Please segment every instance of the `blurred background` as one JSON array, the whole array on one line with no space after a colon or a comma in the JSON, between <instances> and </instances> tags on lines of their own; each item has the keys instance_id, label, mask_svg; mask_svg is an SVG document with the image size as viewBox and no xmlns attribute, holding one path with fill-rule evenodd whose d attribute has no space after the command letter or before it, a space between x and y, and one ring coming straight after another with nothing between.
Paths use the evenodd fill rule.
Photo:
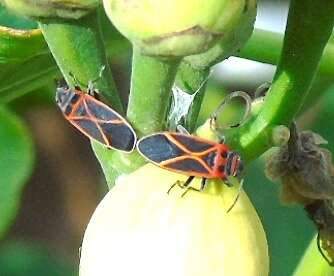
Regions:
<instances>
[{"instance_id":1,"label":"blurred background","mask_svg":"<svg viewBox=\"0 0 334 276\"><path fill-rule=\"evenodd\" d=\"M77 275L79 256L79 249L85 228L91 215L98 203L108 190L100 167L91 149L89 141L66 122L54 103L55 83L51 78L49 84L12 101L5 107L0 107L0 219L13 216L5 234L0 233L0 276L34 275L65 276ZM264 177L264 160L260 159L248 167L245 187L261 218L268 238L271 264L271 276L291 275L316 230L300 206L283 206L279 199L279 184L270 182ZM224 98L224 93L238 89L250 92L266 81L271 81L275 70L275 66L232 57L215 67L209 83L201 113L199 123L203 122L215 108L217 103ZM333 124L327 120L334 117L334 87L325 79L316 80L314 89L321 90L322 97L309 99L313 107L302 112L297 125L304 129L311 129L318 132L328 141L334 141L334 131L328 126ZM117 34L109 30L107 35L113 35L117 41L113 46L112 66L117 85L126 100L129 87L131 52L129 44ZM256 28L283 33L286 21L288 1L267 1L261 0L259 4ZM24 28L35 27L34 23L15 16L0 7L0 25ZM13 186L7 193L3 193L1 187L9 184ZM333 152L334 144L329 142L328 148ZM9 210L15 214L8 214Z\"/></svg>"}]
</instances>

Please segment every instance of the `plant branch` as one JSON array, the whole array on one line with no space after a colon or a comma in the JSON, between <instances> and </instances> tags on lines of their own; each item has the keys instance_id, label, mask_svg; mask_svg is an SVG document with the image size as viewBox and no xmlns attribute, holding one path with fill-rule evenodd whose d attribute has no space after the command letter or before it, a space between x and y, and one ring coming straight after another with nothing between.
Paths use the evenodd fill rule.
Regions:
<instances>
[{"instance_id":1,"label":"plant branch","mask_svg":"<svg viewBox=\"0 0 334 276\"><path fill-rule=\"evenodd\" d=\"M172 88L180 60L176 59L163 60L156 58L143 55L135 47L133 53L132 67L131 88L127 113L127 117L139 135L144 135L163 130L165 119Z\"/></svg>"},{"instance_id":2,"label":"plant branch","mask_svg":"<svg viewBox=\"0 0 334 276\"><path fill-rule=\"evenodd\" d=\"M144 135L163 130L165 122L167 108L171 93L171 89L174 81L179 62L178 60L163 60L143 55L134 48L133 54L132 67L131 88L127 113L127 118L136 131L137 135ZM143 158L135 151L130 154L119 152L103 151L102 147L97 143L93 143L93 148L101 164L105 174L109 188L113 186L115 181L120 175L129 173L136 169L144 163Z\"/></svg>"},{"instance_id":3,"label":"plant branch","mask_svg":"<svg viewBox=\"0 0 334 276\"><path fill-rule=\"evenodd\" d=\"M279 33L258 29L255 29L251 37L246 44L241 50L238 56L243 58L257 61L274 65L278 63L282 49L283 43L283 35ZM319 66L319 72L322 76L326 75L330 76L334 76L334 41L330 40L327 44L324 50ZM261 45L261 47L258 46Z\"/></svg>"},{"instance_id":4,"label":"plant branch","mask_svg":"<svg viewBox=\"0 0 334 276\"><path fill-rule=\"evenodd\" d=\"M324 48L332 32L334 21L334 2L329 3L325 0L316 1L308 0L302 2L297 0L293 0L290 5L288 21L282 52L272 86L268 92L265 102L262 109L256 117L252 119L240 129L231 130L226 134L232 145L239 150L247 161L251 161L260 155L272 146L272 141L271 132L274 127L280 125L289 125L301 107L315 77Z\"/></svg>"},{"instance_id":5,"label":"plant branch","mask_svg":"<svg viewBox=\"0 0 334 276\"><path fill-rule=\"evenodd\" d=\"M104 42L99 27L96 10L88 15L77 20L39 22L39 24L44 36L53 55L63 75L68 83L73 86L78 85L69 74L73 74L78 81L84 84L88 84L89 80L97 79L94 85L101 93L113 108L122 113L123 109L111 72L104 49ZM103 66L105 66L105 70L103 70L101 78L98 77Z\"/></svg>"}]
</instances>

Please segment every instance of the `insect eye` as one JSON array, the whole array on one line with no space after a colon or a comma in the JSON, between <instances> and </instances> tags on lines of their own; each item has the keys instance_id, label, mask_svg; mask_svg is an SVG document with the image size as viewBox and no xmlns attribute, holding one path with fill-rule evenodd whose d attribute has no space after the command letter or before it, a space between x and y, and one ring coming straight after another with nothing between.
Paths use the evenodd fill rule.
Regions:
<instances>
[{"instance_id":1,"label":"insect eye","mask_svg":"<svg viewBox=\"0 0 334 276\"><path fill-rule=\"evenodd\" d=\"M225 171L226 175L231 176L239 176L241 172L243 169L243 165L240 159L240 157L238 153L234 152L229 152L227 157L227 161Z\"/></svg>"},{"instance_id":2,"label":"insect eye","mask_svg":"<svg viewBox=\"0 0 334 276\"><path fill-rule=\"evenodd\" d=\"M62 89L57 89L56 96L56 102L59 104L63 102L64 102L66 95L65 91Z\"/></svg>"},{"instance_id":3,"label":"insect eye","mask_svg":"<svg viewBox=\"0 0 334 276\"><path fill-rule=\"evenodd\" d=\"M218 169L220 172L224 172L225 170L225 166L224 165L220 165Z\"/></svg>"}]
</instances>

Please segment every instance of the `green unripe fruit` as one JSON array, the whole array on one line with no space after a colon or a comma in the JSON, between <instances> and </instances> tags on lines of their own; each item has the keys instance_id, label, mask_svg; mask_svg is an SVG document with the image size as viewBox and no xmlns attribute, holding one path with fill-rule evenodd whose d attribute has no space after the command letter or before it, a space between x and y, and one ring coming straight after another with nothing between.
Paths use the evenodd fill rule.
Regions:
<instances>
[{"instance_id":1,"label":"green unripe fruit","mask_svg":"<svg viewBox=\"0 0 334 276\"><path fill-rule=\"evenodd\" d=\"M9 9L17 13L25 16L39 19L44 18L62 18L77 19L85 15L93 9L100 3L96 0L51 0L37 0L33 1L27 0L3 0L4 4Z\"/></svg>"},{"instance_id":2,"label":"green unripe fruit","mask_svg":"<svg viewBox=\"0 0 334 276\"><path fill-rule=\"evenodd\" d=\"M219 42L207 51L201 54L195 55L190 56L185 58L185 62L190 64L193 68L204 69L212 66L234 54L245 44L250 37L253 31L255 22L257 9L256 0L248 0L241 16L237 22L229 29Z\"/></svg>"},{"instance_id":3,"label":"green unripe fruit","mask_svg":"<svg viewBox=\"0 0 334 276\"><path fill-rule=\"evenodd\" d=\"M185 190L177 185L170 190L171 186L177 181L185 181L187 176L165 170L151 164L147 164L128 175L118 178L115 185L98 206L93 215L86 230L82 245L79 276L107 276L114 275L131 276L135 275L156 276L220 276L224 275L235 276L267 276L269 272L269 261L266 237L258 216L246 194L242 191L233 209L227 212L236 199L237 195L240 191L238 185L228 188L222 180L208 180L205 190L201 192L190 190L183 196ZM207 139L215 140L219 137L211 130L209 121L196 130L198 135ZM199 189L201 179L196 177L190 185Z\"/></svg>"},{"instance_id":4,"label":"green unripe fruit","mask_svg":"<svg viewBox=\"0 0 334 276\"><path fill-rule=\"evenodd\" d=\"M104 0L104 8L109 18L118 29L124 35L137 47L145 54L157 56L178 57L201 53L207 50L238 25L239 21L248 5L249 0L182 0L184 1L174 0L153 1L151 0L131 1L125 0Z\"/></svg>"},{"instance_id":5,"label":"green unripe fruit","mask_svg":"<svg viewBox=\"0 0 334 276\"><path fill-rule=\"evenodd\" d=\"M147 164L131 174L119 179L114 187L105 197L95 211L89 223L83 240L80 264L80 276L131 276L135 275L156 276L220 276L224 275L233 276L268 276L269 264L267 242L263 228L254 208L244 192L240 193L240 198L230 213L225 213L234 200L238 191L237 187L229 188L221 181L210 180L206 189L202 192L189 191L185 196L180 195L185 191L176 185L168 195L167 191L176 180L184 181L187 177L158 168L151 164ZM196 179L194 185L199 185L201 179Z\"/></svg>"}]
</instances>

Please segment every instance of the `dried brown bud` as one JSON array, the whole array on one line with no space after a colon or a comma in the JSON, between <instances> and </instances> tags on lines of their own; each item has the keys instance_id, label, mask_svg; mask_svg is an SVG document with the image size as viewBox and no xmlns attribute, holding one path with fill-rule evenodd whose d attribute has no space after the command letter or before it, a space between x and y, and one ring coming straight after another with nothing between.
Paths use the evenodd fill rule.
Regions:
<instances>
[{"instance_id":1,"label":"dried brown bud","mask_svg":"<svg viewBox=\"0 0 334 276\"><path fill-rule=\"evenodd\" d=\"M280 179L283 185L281 198L283 202L288 203L296 202L304 205L309 203L316 199L330 199L334 197L333 167L331 160L331 153L326 149L320 147L319 145L327 142L319 135L310 131L305 131L297 133L296 129L291 128L291 135L288 144L271 152L266 161L266 174L269 179L274 180Z\"/></svg>"}]
</instances>

